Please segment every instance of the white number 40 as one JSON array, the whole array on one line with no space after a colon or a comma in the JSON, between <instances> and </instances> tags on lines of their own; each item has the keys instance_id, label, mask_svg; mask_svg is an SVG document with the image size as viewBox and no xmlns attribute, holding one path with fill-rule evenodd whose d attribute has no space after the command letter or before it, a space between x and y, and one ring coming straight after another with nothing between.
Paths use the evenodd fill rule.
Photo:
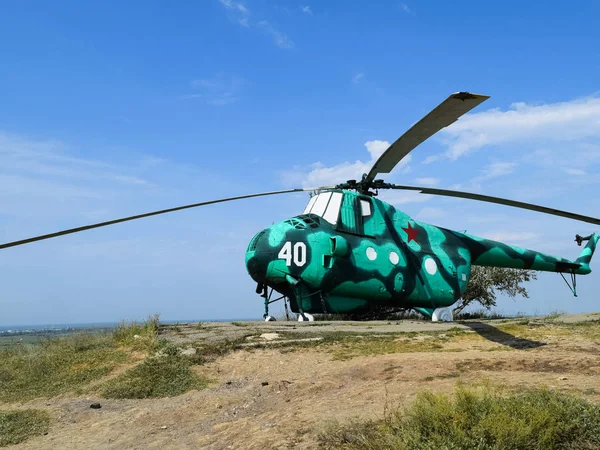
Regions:
<instances>
[{"instance_id":1,"label":"white number 40","mask_svg":"<svg viewBox=\"0 0 600 450\"><path fill-rule=\"evenodd\" d=\"M290 266L292 262L292 258L295 265L300 267L306 264L306 245L302 242L298 242L294 244L292 253L292 243L288 241L284 245L281 249L278 255L278 259L283 259L286 261L286 265Z\"/></svg>"}]
</instances>

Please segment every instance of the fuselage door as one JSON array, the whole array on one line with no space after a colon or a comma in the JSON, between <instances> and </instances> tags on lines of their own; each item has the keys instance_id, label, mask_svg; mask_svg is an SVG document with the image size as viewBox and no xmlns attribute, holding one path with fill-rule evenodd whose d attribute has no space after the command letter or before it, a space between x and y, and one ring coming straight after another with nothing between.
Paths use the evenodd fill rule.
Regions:
<instances>
[{"instance_id":1,"label":"fuselage door","mask_svg":"<svg viewBox=\"0 0 600 450\"><path fill-rule=\"evenodd\" d=\"M341 231L363 236L372 236L374 231L369 225L365 226L373 216L373 207L371 199L367 197L360 197L356 195L345 193L340 213L340 219L337 225L338 230Z\"/></svg>"}]
</instances>

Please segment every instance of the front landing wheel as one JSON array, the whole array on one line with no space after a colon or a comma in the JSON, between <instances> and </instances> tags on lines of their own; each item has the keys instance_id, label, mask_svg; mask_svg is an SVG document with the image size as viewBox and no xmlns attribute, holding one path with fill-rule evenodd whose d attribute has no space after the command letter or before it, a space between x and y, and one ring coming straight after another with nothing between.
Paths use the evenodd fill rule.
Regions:
<instances>
[{"instance_id":1,"label":"front landing wheel","mask_svg":"<svg viewBox=\"0 0 600 450\"><path fill-rule=\"evenodd\" d=\"M435 322L441 321L444 322L452 322L453 320L453 313L451 308L450 307L446 307L444 308L439 308L435 309L432 315L432 321Z\"/></svg>"},{"instance_id":2,"label":"front landing wheel","mask_svg":"<svg viewBox=\"0 0 600 450\"><path fill-rule=\"evenodd\" d=\"M298 315L298 320L299 322L306 321L312 322L314 321L314 317L311 314L307 313L302 313Z\"/></svg>"}]
</instances>

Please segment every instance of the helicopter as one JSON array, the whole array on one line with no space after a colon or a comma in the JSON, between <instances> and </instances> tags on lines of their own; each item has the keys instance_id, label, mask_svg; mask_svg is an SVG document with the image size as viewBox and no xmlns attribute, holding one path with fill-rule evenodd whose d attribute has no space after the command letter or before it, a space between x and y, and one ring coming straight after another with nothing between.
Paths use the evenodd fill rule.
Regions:
<instances>
[{"instance_id":1,"label":"helicopter","mask_svg":"<svg viewBox=\"0 0 600 450\"><path fill-rule=\"evenodd\" d=\"M433 321L453 321L452 305L461 298L468 285L472 266L490 266L560 273L576 297L576 276L589 274L591 270L589 265L600 236L594 233L584 237L576 235L575 241L580 246L587 241L586 246L574 261L417 221L377 197L381 189L414 191L424 194L470 199L530 210L599 225L600 219L523 202L467 192L387 183L376 176L391 172L409 153L426 140L486 100L489 96L458 91L450 95L387 148L360 180L350 180L336 185L265 192L218 199L135 215L0 244L3 249L119 223L212 204L288 193L309 192L310 199L302 214L275 223L256 234L250 241L245 254L247 272L257 284L256 291L264 301L264 321L275 320L269 313L269 305L282 299L298 317L298 321L313 321L315 313L353 313L365 311L374 306L386 306L413 309ZM273 298L275 291L280 297Z\"/></svg>"}]
</instances>

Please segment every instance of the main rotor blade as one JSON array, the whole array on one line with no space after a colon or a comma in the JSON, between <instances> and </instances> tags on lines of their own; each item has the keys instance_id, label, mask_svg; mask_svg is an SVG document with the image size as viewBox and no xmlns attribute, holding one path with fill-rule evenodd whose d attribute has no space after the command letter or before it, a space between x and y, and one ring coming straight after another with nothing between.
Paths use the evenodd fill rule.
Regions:
<instances>
[{"instance_id":1,"label":"main rotor blade","mask_svg":"<svg viewBox=\"0 0 600 450\"><path fill-rule=\"evenodd\" d=\"M395 185L391 185L390 189L408 190L419 191L424 194L428 194L469 199L498 204L535 211L563 217L585 222L600 225L600 219L560 210L552 208L517 201L473 193L450 190L422 187Z\"/></svg>"},{"instance_id":2,"label":"main rotor blade","mask_svg":"<svg viewBox=\"0 0 600 450\"><path fill-rule=\"evenodd\" d=\"M366 182L372 182L379 173L389 173L406 155L423 142L443 128L453 123L460 117L490 97L488 96L464 92L460 92L452 94L395 141L379 158L375 163L367 175Z\"/></svg>"},{"instance_id":3,"label":"main rotor blade","mask_svg":"<svg viewBox=\"0 0 600 450\"><path fill-rule=\"evenodd\" d=\"M266 192L219 199L176 207L122 218L60 231L48 234L33 237L26 239L6 243L0 245L0 249L3 249L16 246L69 234L129 221L176 211L212 204L256 197L282 194L287 193L333 189L333 186L323 186L315 188L299 188L286 190Z\"/></svg>"}]
</instances>

